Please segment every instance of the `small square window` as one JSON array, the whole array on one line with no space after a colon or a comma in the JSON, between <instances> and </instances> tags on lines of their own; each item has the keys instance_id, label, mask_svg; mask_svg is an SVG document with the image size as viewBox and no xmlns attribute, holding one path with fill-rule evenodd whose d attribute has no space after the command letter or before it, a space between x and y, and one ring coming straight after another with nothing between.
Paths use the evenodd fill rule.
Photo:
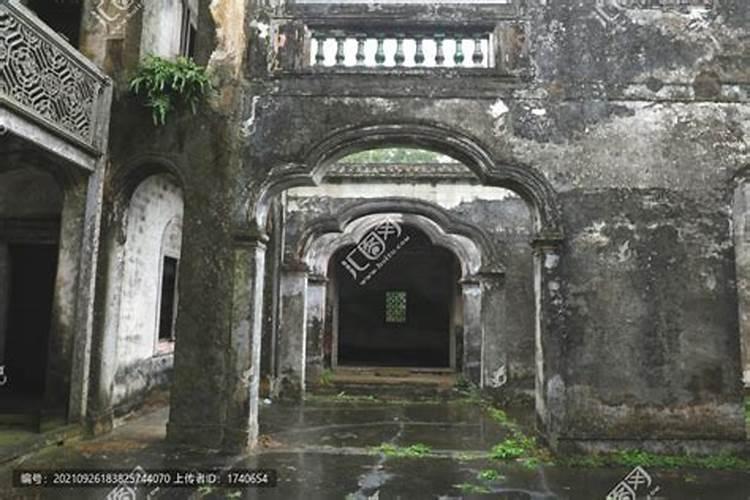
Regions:
<instances>
[{"instance_id":1,"label":"small square window","mask_svg":"<svg viewBox=\"0 0 750 500\"><path fill-rule=\"evenodd\" d=\"M406 319L407 295L405 291L387 291L385 297L385 317L386 323L405 323Z\"/></svg>"}]
</instances>

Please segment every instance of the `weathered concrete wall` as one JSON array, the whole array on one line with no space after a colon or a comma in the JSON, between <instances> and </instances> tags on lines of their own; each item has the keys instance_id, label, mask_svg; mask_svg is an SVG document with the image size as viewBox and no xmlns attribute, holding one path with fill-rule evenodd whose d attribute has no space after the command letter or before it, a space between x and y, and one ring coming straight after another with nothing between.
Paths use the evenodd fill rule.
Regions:
<instances>
[{"instance_id":1,"label":"weathered concrete wall","mask_svg":"<svg viewBox=\"0 0 750 500\"><path fill-rule=\"evenodd\" d=\"M30 168L22 168L17 170L10 170L0 174L0 218L11 217L15 218L34 217L59 217L62 209L62 192L56 180L48 173Z\"/></svg>"},{"instance_id":2,"label":"weathered concrete wall","mask_svg":"<svg viewBox=\"0 0 750 500\"><path fill-rule=\"evenodd\" d=\"M180 47L183 17L183 0L158 0L144 3L142 15L142 27L140 47L141 57L152 54L168 58L172 58L180 55Z\"/></svg>"},{"instance_id":3,"label":"weathered concrete wall","mask_svg":"<svg viewBox=\"0 0 750 500\"><path fill-rule=\"evenodd\" d=\"M543 383L541 397L550 407L552 432L561 446L570 441L586 446L631 439L645 439L643 446L665 446L676 440L697 446L743 440L744 430L741 406L740 349L730 208L733 176L748 164L749 87L747 34L748 2L733 0L714 4L712 9L637 8L603 7L596 1L564 0L524 5L515 36L518 78L480 77L474 79L430 77L429 81L418 71L362 77L340 73L335 77L275 73L272 85L256 72L256 95L244 113L253 120L247 139L243 184L255 185L275 167L274 177L296 183L314 167L326 167L324 137L354 137L359 126L362 137L325 143L346 150L366 147L368 135L402 124L406 143L417 124L434 126L448 134L459 133L481 145L512 188L517 170L537 173L553 189L566 235L556 264L545 270L542 349ZM442 13L413 8L416 17L435 19ZM471 11L459 15L447 8L442 14L450 20L471 18ZM430 139L434 147L450 153L454 145ZM289 37L279 57L294 51ZM531 181L520 181L516 187L530 189Z\"/></svg>"},{"instance_id":4,"label":"weathered concrete wall","mask_svg":"<svg viewBox=\"0 0 750 500\"><path fill-rule=\"evenodd\" d=\"M559 208L565 240L544 261L540 313L540 409L549 408L548 431L559 445L571 440L587 445L648 439L656 446L678 440L700 444L738 441L743 438L735 261L730 224L731 178L750 162L748 138L750 120L747 27L750 5L743 0L718 1L710 10L679 11L672 8L623 8L591 0L521 3L519 11L501 20L505 74L432 74L427 70L376 75L295 73L304 57L301 20L291 24L277 4L202 0L199 7L198 61L211 64L219 91L197 118L178 113L167 128L153 129L147 112L119 85L113 123L112 168L107 186L117 193L140 165L157 163L178 172L184 185L186 245L183 249L174 387L169 432L170 439L213 446L252 437L257 373L252 371L260 337L259 301L253 294L263 288L264 226L248 220L269 172L287 181L281 188L313 180L312 167L325 168L329 156L390 142L413 143L455 153L471 142L486 155L474 165L481 177L525 192L538 209ZM85 21L83 48L122 82L140 53L140 19L136 16L122 39L111 38ZM437 8L415 5L400 20L486 24L498 7ZM361 130L361 139L314 149L325 138ZM366 143L373 131L398 125L404 134ZM417 125L435 131L434 136L416 136ZM336 6L321 18L335 23ZM372 14L364 5L358 15Z\"/></svg>"},{"instance_id":5,"label":"weathered concrete wall","mask_svg":"<svg viewBox=\"0 0 750 500\"><path fill-rule=\"evenodd\" d=\"M179 55L181 35L183 4L182 0L157 0L150 2L146 2L143 7L142 20L142 27L140 49L141 57L151 54L169 58Z\"/></svg>"},{"instance_id":6,"label":"weathered concrete wall","mask_svg":"<svg viewBox=\"0 0 750 500\"><path fill-rule=\"evenodd\" d=\"M144 180L134 192L128 210L122 281L120 288L117 353L118 367L115 375L114 402L118 406L135 395L141 394L158 383L163 383L166 378L164 372L172 366L171 351L165 352L157 347L162 270L164 256L179 258L183 209L182 189L167 175L155 175ZM158 355L159 359L151 359Z\"/></svg>"}]
</instances>

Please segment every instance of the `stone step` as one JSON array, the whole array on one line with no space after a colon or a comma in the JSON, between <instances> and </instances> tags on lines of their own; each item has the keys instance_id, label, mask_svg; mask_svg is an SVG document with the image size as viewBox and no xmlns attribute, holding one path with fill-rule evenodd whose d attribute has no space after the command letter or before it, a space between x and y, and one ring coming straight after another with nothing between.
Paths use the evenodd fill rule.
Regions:
<instances>
[{"instance_id":1,"label":"stone step","mask_svg":"<svg viewBox=\"0 0 750 500\"><path fill-rule=\"evenodd\" d=\"M355 369L339 369L332 374L326 384L317 384L312 386L310 391L314 394L327 395L337 395L342 393L353 396L369 396L403 398L438 398L447 397L453 394L456 381L456 373L445 370L435 370L400 368L359 368Z\"/></svg>"}]
</instances>

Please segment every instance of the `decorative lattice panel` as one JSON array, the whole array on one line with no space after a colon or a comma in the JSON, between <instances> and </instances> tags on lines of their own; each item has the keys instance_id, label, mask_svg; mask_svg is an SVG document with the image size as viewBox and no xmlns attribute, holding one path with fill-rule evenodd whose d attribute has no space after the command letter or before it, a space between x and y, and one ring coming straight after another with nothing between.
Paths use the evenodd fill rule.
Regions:
<instances>
[{"instance_id":1,"label":"decorative lattice panel","mask_svg":"<svg viewBox=\"0 0 750 500\"><path fill-rule=\"evenodd\" d=\"M88 144L93 144L93 125L97 101L102 82L84 70L71 54L67 53L39 29L14 14L7 5L0 5L0 96L23 109L69 133Z\"/></svg>"},{"instance_id":2,"label":"decorative lattice panel","mask_svg":"<svg viewBox=\"0 0 750 500\"><path fill-rule=\"evenodd\" d=\"M385 301L385 314L387 323L402 323L406 322L407 308L407 295L405 291L391 291L386 292Z\"/></svg>"}]
</instances>

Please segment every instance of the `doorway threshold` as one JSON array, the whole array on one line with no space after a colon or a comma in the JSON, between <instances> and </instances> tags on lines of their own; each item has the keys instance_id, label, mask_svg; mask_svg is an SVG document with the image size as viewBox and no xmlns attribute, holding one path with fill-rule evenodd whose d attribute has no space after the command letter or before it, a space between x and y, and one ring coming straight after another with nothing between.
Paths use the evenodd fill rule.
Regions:
<instances>
[{"instance_id":1,"label":"doorway threshold","mask_svg":"<svg viewBox=\"0 0 750 500\"><path fill-rule=\"evenodd\" d=\"M337 394L344 393L351 395L368 395L389 398L409 398L413 397L426 398L444 397L452 392L457 382L457 373L449 369L430 369L407 367L338 367L332 372L329 382L326 386L320 386L313 388L313 392Z\"/></svg>"},{"instance_id":2,"label":"doorway threshold","mask_svg":"<svg viewBox=\"0 0 750 500\"><path fill-rule=\"evenodd\" d=\"M390 366L346 365L339 365L334 371L334 373L359 373L363 372L372 373L390 374L406 376L410 374L438 374L445 375L456 374L455 370L448 367L421 367L399 366Z\"/></svg>"}]
</instances>

